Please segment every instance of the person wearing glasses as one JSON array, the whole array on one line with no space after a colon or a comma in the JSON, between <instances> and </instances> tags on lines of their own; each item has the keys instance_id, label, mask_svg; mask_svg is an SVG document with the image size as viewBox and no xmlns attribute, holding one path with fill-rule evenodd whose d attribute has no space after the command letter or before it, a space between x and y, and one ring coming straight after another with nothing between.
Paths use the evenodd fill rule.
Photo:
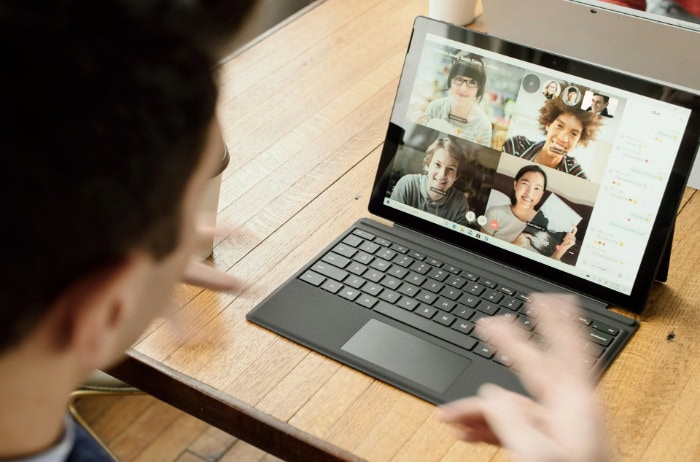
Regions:
<instances>
[{"instance_id":1,"label":"person wearing glasses","mask_svg":"<svg viewBox=\"0 0 700 462\"><path fill-rule=\"evenodd\" d=\"M486 80L486 74L482 58L473 54L461 54L454 57L447 79L447 96L431 101L423 112L418 111L411 116L412 121L485 146L491 146L492 125L487 115L479 105L483 96Z\"/></svg>"}]
</instances>

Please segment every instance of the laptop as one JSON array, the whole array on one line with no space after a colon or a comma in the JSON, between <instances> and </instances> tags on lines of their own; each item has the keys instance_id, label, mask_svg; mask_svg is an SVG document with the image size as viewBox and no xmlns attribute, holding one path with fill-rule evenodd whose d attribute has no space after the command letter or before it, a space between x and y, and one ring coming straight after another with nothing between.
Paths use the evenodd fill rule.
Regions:
<instances>
[{"instance_id":1,"label":"laptop","mask_svg":"<svg viewBox=\"0 0 700 462\"><path fill-rule=\"evenodd\" d=\"M519 325L522 337L545 349L547 333L539 328L528 294L538 292L577 294L584 314L572 320L586 344L579 356L595 379L603 373L638 328L636 320L608 309L614 306L641 313L660 266L697 146L700 121L697 96L687 92L424 17L415 21L369 203L369 212L393 223L390 227L368 217L355 223L246 316L248 320L376 378L435 404L473 394L486 381L525 394L508 357L493 349L474 324L485 316L502 316Z\"/></svg>"},{"instance_id":2,"label":"laptop","mask_svg":"<svg viewBox=\"0 0 700 462\"><path fill-rule=\"evenodd\" d=\"M490 33L501 38L559 54L575 57L598 65L616 69L646 78L679 85L695 93L700 92L700 61L696 57L700 44L700 24L676 18L633 9L597 0L483 0L483 14ZM697 154L687 185L700 190L700 158ZM534 23L547 24L548 34L542 34L538 28L530 27ZM570 26L572 20L576 25L575 29ZM550 40L551 36L557 36L558 40ZM570 18L564 22L558 18Z\"/></svg>"}]
</instances>

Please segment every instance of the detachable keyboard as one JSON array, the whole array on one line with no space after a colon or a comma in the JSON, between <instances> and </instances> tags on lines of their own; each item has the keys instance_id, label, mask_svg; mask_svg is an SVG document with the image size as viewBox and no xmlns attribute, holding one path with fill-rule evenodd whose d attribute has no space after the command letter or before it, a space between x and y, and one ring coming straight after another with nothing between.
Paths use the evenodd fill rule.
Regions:
<instances>
[{"instance_id":1,"label":"detachable keyboard","mask_svg":"<svg viewBox=\"0 0 700 462\"><path fill-rule=\"evenodd\" d=\"M475 322L484 317L498 315L511 320L520 327L523 337L541 349L548 348L547 333L538 325L537 316L541 307L533 307L527 294L529 289L507 285L479 274L478 268L461 268L361 229L355 229L330 250L326 252L298 277L302 281L412 327L507 367L513 366L511 358L493 349L488 342L488 333L475 328ZM619 333L619 329L594 318L590 313L571 319L584 341L580 359L592 369Z\"/></svg>"}]
</instances>

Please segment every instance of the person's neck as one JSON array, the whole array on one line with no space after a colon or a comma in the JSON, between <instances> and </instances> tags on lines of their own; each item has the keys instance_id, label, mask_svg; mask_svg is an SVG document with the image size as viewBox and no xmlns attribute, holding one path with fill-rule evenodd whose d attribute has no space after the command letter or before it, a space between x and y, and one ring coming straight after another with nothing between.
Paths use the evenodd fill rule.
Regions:
<instances>
[{"instance_id":1,"label":"person's neck","mask_svg":"<svg viewBox=\"0 0 700 462\"><path fill-rule=\"evenodd\" d=\"M536 211L530 208L521 207L517 204L515 205L511 205L511 210L514 216L521 221L526 223L532 220L536 214Z\"/></svg>"},{"instance_id":2,"label":"person's neck","mask_svg":"<svg viewBox=\"0 0 700 462\"><path fill-rule=\"evenodd\" d=\"M535 163L546 166L551 168L556 169L561 161L565 155L551 153L543 148L536 154L533 160Z\"/></svg>"},{"instance_id":3,"label":"person's neck","mask_svg":"<svg viewBox=\"0 0 700 462\"><path fill-rule=\"evenodd\" d=\"M452 101L450 108L450 113L455 116L465 119L467 119L474 105L475 101L473 100L466 101Z\"/></svg>"},{"instance_id":4,"label":"person's neck","mask_svg":"<svg viewBox=\"0 0 700 462\"><path fill-rule=\"evenodd\" d=\"M433 202L437 202L442 200L443 198L444 200L445 195L437 193L430 191L428 191L427 195L429 199Z\"/></svg>"},{"instance_id":5,"label":"person's neck","mask_svg":"<svg viewBox=\"0 0 700 462\"><path fill-rule=\"evenodd\" d=\"M71 366L59 358L41 356L32 345L22 345L15 349L0 355L0 436L0 460L24 457L45 451L60 441L64 430L63 421L67 408L68 398L75 385L66 371Z\"/></svg>"},{"instance_id":6,"label":"person's neck","mask_svg":"<svg viewBox=\"0 0 700 462\"><path fill-rule=\"evenodd\" d=\"M441 201L448 194L445 192L435 191L431 190L430 181L426 174L425 179L424 187L425 195L430 201L435 202Z\"/></svg>"}]
</instances>

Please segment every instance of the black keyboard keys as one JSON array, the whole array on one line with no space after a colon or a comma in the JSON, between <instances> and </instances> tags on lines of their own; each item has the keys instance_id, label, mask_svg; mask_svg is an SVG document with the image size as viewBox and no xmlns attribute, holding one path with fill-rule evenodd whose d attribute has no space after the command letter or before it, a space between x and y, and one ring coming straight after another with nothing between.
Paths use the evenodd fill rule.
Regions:
<instances>
[{"instance_id":1,"label":"black keyboard keys","mask_svg":"<svg viewBox=\"0 0 700 462\"><path fill-rule=\"evenodd\" d=\"M377 236L362 230L354 230L299 276L301 280L352 302L360 307L376 312L465 349L508 368L513 366L512 358L497 351L489 343L489 334L475 328L483 317L502 316L520 327L518 335L539 349L549 348L548 333L538 326L537 313L529 303L528 290L504 285L486 275L479 275L469 270L465 270L421 251ZM586 340L581 359L592 367L614 341L619 332L617 328L595 319L588 312L570 320L580 327L578 334Z\"/></svg>"}]
</instances>

